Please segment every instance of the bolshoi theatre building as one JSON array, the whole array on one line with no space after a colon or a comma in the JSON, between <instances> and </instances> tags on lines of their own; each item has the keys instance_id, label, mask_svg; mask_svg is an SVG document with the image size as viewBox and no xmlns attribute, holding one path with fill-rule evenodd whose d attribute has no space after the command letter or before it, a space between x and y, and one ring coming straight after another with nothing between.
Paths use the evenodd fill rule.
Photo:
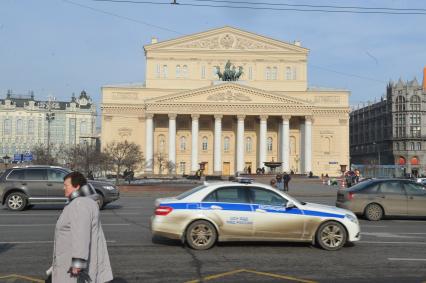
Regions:
<instances>
[{"instance_id":1,"label":"bolshoi theatre building","mask_svg":"<svg viewBox=\"0 0 426 283\"><path fill-rule=\"evenodd\" d=\"M145 159L145 164L141 170L146 174L192 174L203 166L207 175L230 175L250 169L253 173L259 168L265 167L265 162L280 162L278 171L338 175L342 165L349 165L349 90L308 87L307 64L309 49L302 47L300 42L289 43L230 27L224 27L160 42L153 37L151 44L144 46L146 61L146 79L144 84L108 85L102 87L102 146L111 142L128 141L140 145ZM218 73L230 72L239 76L237 80L225 81L220 79Z\"/></svg>"}]
</instances>

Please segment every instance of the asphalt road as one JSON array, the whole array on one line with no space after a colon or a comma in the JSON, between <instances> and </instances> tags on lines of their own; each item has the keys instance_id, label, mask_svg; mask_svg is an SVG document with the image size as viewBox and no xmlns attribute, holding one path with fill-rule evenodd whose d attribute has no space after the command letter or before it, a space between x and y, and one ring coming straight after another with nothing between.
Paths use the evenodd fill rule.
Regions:
<instances>
[{"instance_id":1,"label":"asphalt road","mask_svg":"<svg viewBox=\"0 0 426 283\"><path fill-rule=\"evenodd\" d=\"M412 219L389 219L378 222L369 222L361 219L362 240L354 245L335 252L324 251L308 244L280 243L224 243L206 251L196 251L186 248L178 241L159 239L153 241L150 232L149 221L153 211L154 198L177 194L170 187L165 189L158 186L156 190L149 189L140 191L136 188L125 193L120 200L110 205L101 213L103 227L106 235L113 271L116 278L113 282L323 282L426 282L426 220ZM61 206L38 206L23 212L12 212L0 207L0 282L43 282L44 272L50 265L52 253L54 226L61 211ZM302 200L328 204L333 204L335 200L335 189L315 184L294 183L290 192Z\"/></svg>"}]
</instances>

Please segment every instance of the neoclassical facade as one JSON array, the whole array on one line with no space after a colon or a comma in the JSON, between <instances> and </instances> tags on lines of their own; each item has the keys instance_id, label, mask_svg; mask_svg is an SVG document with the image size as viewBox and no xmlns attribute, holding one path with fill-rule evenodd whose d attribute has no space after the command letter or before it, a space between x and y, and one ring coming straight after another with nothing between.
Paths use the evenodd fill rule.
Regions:
<instances>
[{"instance_id":1,"label":"neoclassical facade","mask_svg":"<svg viewBox=\"0 0 426 283\"><path fill-rule=\"evenodd\" d=\"M206 174L231 175L249 168L254 172L268 161L281 162L280 171L336 175L340 173L340 165L349 165L349 92L344 90L317 88L309 88L307 80L307 60L309 51L297 41L291 44L230 27L225 27L161 42L154 37L151 44L145 46L146 62L146 82L140 85L110 85L102 87L102 128L101 139L104 146L110 142L126 140L140 144L146 161L143 171L148 174L168 173L189 174L194 172L203 164ZM222 72L228 59L236 68L243 67L243 74L238 81L228 82L218 80L217 65Z\"/></svg>"}]
</instances>

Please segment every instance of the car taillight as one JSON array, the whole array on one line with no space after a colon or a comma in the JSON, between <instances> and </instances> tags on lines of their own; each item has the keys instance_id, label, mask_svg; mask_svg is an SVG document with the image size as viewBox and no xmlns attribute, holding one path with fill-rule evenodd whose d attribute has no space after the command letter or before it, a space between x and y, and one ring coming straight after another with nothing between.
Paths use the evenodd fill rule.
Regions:
<instances>
[{"instance_id":1,"label":"car taillight","mask_svg":"<svg viewBox=\"0 0 426 283\"><path fill-rule=\"evenodd\" d=\"M354 192L349 192L348 195L348 199L351 200L354 198L355 194Z\"/></svg>"},{"instance_id":2,"label":"car taillight","mask_svg":"<svg viewBox=\"0 0 426 283\"><path fill-rule=\"evenodd\" d=\"M159 215L164 216L168 215L173 209L172 207L166 206L160 206L155 209L155 215Z\"/></svg>"}]
</instances>

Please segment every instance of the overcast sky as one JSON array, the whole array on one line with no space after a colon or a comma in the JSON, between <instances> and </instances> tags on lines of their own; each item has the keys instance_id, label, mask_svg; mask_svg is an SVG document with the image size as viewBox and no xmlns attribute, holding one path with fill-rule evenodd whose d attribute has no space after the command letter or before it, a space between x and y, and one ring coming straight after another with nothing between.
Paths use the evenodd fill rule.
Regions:
<instances>
[{"instance_id":1,"label":"overcast sky","mask_svg":"<svg viewBox=\"0 0 426 283\"><path fill-rule=\"evenodd\" d=\"M174 5L129 4L84 0L0 0L0 97L5 97L7 90L11 88L15 94L26 94L33 89L37 99L44 99L50 94L61 100L69 100L73 92L78 93L84 89L99 104L101 86L108 84L144 82L145 74L145 61L143 45L150 43L151 36L157 36L160 41L228 25L291 43L295 40L300 40L303 46L310 49L308 61L308 85L347 89L351 91L351 104L380 98L389 80L412 80L415 76L421 84L423 69L426 65L426 0L329 1L309 0L285 1L263 0L245 0L250 2L399 8L404 9L423 9L423 15L399 15L332 13L235 9L229 8L215 8ZM227 5L231 4L183 0L177 2L201 5ZM171 2L172 0L150 0L154 2ZM267 6L278 8L290 8L290 6Z\"/></svg>"}]
</instances>

